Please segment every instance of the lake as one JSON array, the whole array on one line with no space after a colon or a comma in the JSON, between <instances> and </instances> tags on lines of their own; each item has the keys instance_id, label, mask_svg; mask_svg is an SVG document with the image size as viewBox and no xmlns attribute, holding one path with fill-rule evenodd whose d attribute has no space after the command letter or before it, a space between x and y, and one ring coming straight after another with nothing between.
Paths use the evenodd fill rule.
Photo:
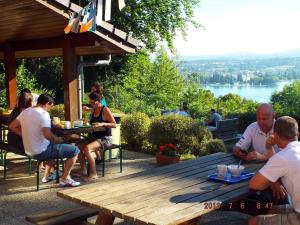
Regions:
<instances>
[{"instance_id":1,"label":"lake","mask_svg":"<svg viewBox=\"0 0 300 225\"><path fill-rule=\"evenodd\" d=\"M236 94L244 98L259 102L269 102L272 94L275 91L281 91L286 84L289 84L293 81L283 81L279 82L275 85L270 86L240 85L231 85L211 84L203 85L205 89L207 89L213 92L215 97L217 97L231 93Z\"/></svg>"}]
</instances>

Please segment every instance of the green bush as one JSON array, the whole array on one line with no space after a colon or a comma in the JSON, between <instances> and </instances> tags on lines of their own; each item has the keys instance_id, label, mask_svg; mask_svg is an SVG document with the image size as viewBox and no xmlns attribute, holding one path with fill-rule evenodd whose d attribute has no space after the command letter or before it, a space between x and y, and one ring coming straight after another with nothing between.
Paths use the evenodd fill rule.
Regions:
<instances>
[{"instance_id":1,"label":"green bush","mask_svg":"<svg viewBox=\"0 0 300 225\"><path fill-rule=\"evenodd\" d=\"M182 143L182 141L185 137L188 129L191 123L192 123L192 118L182 117L178 115L169 115L167 116L162 116L154 117L151 124L149 131L149 142L153 144L156 147L170 143L178 145L178 144Z\"/></svg>"},{"instance_id":2,"label":"green bush","mask_svg":"<svg viewBox=\"0 0 300 225\"><path fill-rule=\"evenodd\" d=\"M121 133L122 137L127 144L133 149L138 151L142 151L146 149L149 144L148 142L147 144L147 137L151 121L147 115L143 113L135 113L127 115L122 118Z\"/></svg>"},{"instance_id":3,"label":"green bush","mask_svg":"<svg viewBox=\"0 0 300 225\"><path fill-rule=\"evenodd\" d=\"M153 146L154 150L158 148L158 146L170 143L177 145L183 153L184 152L189 151L195 155L198 155L204 143L212 138L211 132L207 128L203 126L197 121L190 118L178 116L179 115L171 115L169 116L160 116L153 119L149 131L149 141Z\"/></svg>"},{"instance_id":4,"label":"green bush","mask_svg":"<svg viewBox=\"0 0 300 225\"><path fill-rule=\"evenodd\" d=\"M190 125L185 138L184 141L185 148L187 148L191 150L194 155L200 155L201 150L206 142L212 139L212 133L208 130L206 126L204 126L200 123L198 121L194 120Z\"/></svg>"},{"instance_id":5,"label":"green bush","mask_svg":"<svg viewBox=\"0 0 300 225\"><path fill-rule=\"evenodd\" d=\"M213 139L209 140L204 144L202 149L200 153L201 156L215 153L220 152L226 152L227 150L225 145L223 141L224 140L218 139Z\"/></svg>"}]
</instances>

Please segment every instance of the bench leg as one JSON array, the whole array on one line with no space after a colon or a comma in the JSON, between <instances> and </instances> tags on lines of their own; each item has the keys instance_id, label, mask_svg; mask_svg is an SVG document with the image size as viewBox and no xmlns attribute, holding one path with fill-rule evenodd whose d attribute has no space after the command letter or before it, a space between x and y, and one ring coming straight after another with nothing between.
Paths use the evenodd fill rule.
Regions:
<instances>
[{"instance_id":1,"label":"bench leg","mask_svg":"<svg viewBox=\"0 0 300 225\"><path fill-rule=\"evenodd\" d=\"M113 225L115 217L113 215L104 213L105 212L100 211L99 213L95 224L98 225Z\"/></svg>"},{"instance_id":2,"label":"bench leg","mask_svg":"<svg viewBox=\"0 0 300 225\"><path fill-rule=\"evenodd\" d=\"M105 153L106 149L105 148L101 151L103 151L102 156L102 177L104 177L105 171Z\"/></svg>"},{"instance_id":3,"label":"bench leg","mask_svg":"<svg viewBox=\"0 0 300 225\"><path fill-rule=\"evenodd\" d=\"M4 180L6 180L7 174L7 158L6 160L7 154L9 152L4 151L4 163L3 161L4 168L4 172L3 170L4 176Z\"/></svg>"},{"instance_id":4,"label":"bench leg","mask_svg":"<svg viewBox=\"0 0 300 225\"><path fill-rule=\"evenodd\" d=\"M3 165L4 165L3 155L3 151L4 150L0 149L1 160L0 164Z\"/></svg>"},{"instance_id":5,"label":"bench leg","mask_svg":"<svg viewBox=\"0 0 300 225\"><path fill-rule=\"evenodd\" d=\"M58 157L56 160L56 183L59 183L59 164L60 160Z\"/></svg>"},{"instance_id":6,"label":"bench leg","mask_svg":"<svg viewBox=\"0 0 300 225\"><path fill-rule=\"evenodd\" d=\"M121 147L119 147L119 151L120 163L120 173L122 173L122 151Z\"/></svg>"},{"instance_id":7,"label":"bench leg","mask_svg":"<svg viewBox=\"0 0 300 225\"><path fill-rule=\"evenodd\" d=\"M42 162L43 161L38 161L36 168L36 191L39 191L39 187L40 173L39 169Z\"/></svg>"}]
</instances>

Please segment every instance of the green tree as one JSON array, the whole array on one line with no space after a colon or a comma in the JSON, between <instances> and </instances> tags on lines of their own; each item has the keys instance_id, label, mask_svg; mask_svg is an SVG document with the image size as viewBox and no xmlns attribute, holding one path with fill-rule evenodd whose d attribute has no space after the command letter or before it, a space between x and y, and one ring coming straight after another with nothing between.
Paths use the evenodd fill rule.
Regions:
<instances>
[{"instance_id":1,"label":"green tree","mask_svg":"<svg viewBox=\"0 0 300 225\"><path fill-rule=\"evenodd\" d=\"M115 86L107 96L108 100L114 108L118 108L125 112L131 112L138 111L147 113L149 115L158 115L162 109L167 109L178 108L182 97L184 81L177 68L175 60L169 58L165 50L162 47L158 52L156 59L151 63L150 57L145 51L141 51L137 54L129 56L127 63L122 68L121 73L123 74L124 78L123 82Z\"/></svg>"},{"instance_id":2,"label":"green tree","mask_svg":"<svg viewBox=\"0 0 300 225\"><path fill-rule=\"evenodd\" d=\"M16 81L17 79L17 95L24 87L29 88L32 92L40 94L43 93L47 93L51 95L53 95L54 92L51 90L49 90L40 85L39 84L36 79L32 74L26 67L25 64L25 60L20 60L22 61L16 62L19 64L17 68ZM7 107L6 94L6 90L5 75L4 73L0 73L0 89L1 87L0 94L0 107L6 108Z\"/></svg>"},{"instance_id":3,"label":"green tree","mask_svg":"<svg viewBox=\"0 0 300 225\"><path fill-rule=\"evenodd\" d=\"M297 118L299 118L300 110L300 81L294 81L292 84L284 86L283 90L282 91L273 93L271 97L271 102L274 106L277 115L288 115Z\"/></svg>"}]
</instances>

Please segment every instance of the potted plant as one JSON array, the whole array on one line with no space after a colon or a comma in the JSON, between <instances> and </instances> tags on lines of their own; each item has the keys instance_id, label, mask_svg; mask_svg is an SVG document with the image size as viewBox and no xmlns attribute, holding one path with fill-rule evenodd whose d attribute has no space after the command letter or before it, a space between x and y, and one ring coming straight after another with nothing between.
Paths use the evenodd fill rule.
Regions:
<instances>
[{"instance_id":1,"label":"potted plant","mask_svg":"<svg viewBox=\"0 0 300 225\"><path fill-rule=\"evenodd\" d=\"M171 144L167 144L159 147L159 151L156 153L156 157L157 163L165 165L176 163L179 161L180 157L179 151L177 147L175 145Z\"/></svg>"}]
</instances>

